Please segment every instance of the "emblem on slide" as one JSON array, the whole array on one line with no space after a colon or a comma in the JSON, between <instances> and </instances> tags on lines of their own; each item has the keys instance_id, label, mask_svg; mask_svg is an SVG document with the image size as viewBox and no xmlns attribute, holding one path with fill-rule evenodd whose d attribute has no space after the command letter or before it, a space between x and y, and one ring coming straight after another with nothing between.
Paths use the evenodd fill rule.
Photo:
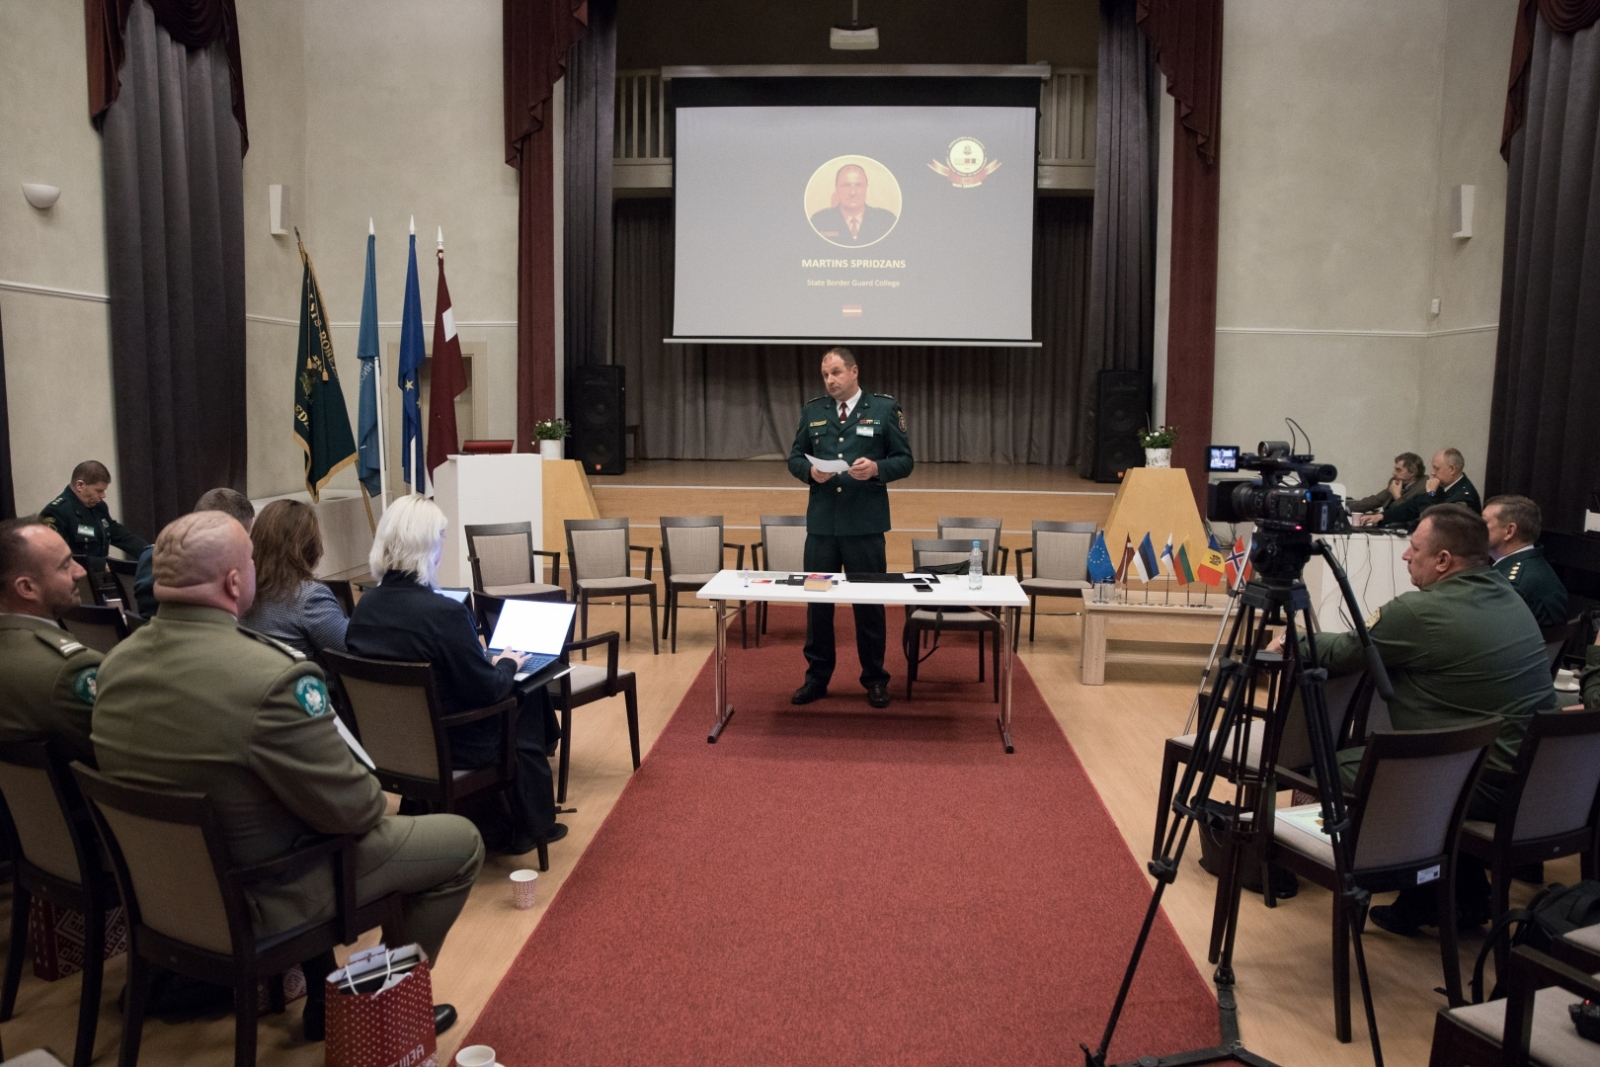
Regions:
<instances>
[{"instance_id":1,"label":"emblem on slide","mask_svg":"<svg viewBox=\"0 0 1600 1067\"><path fill-rule=\"evenodd\" d=\"M964 136L956 139L949 145L946 162L932 161L927 165L935 172L947 178L957 187L966 188L978 186L1001 166L1000 161L987 158L986 151L982 143L973 138Z\"/></svg>"}]
</instances>

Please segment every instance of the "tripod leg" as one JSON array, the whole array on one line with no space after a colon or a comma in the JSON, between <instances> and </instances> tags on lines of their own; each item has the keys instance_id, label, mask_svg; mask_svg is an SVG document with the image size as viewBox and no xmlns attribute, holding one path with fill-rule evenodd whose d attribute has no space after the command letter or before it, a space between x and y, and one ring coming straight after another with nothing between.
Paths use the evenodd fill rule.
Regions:
<instances>
[{"instance_id":1,"label":"tripod leg","mask_svg":"<svg viewBox=\"0 0 1600 1067\"><path fill-rule=\"evenodd\" d=\"M1350 943L1350 931L1349 914L1345 902L1336 895L1332 909L1332 974L1336 1037L1342 1044L1352 1041L1350 1010L1349 969Z\"/></svg>"}]
</instances>

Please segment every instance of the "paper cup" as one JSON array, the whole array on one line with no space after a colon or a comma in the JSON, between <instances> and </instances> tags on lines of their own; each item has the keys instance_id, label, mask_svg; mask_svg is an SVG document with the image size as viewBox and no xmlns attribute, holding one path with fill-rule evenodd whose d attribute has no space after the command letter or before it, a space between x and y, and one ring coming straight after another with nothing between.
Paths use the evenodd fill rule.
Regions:
<instances>
[{"instance_id":1,"label":"paper cup","mask_svg":"<svg viewBox=\"0 0 1600 1067\"><path fill-rule=\"evenodd\" d=\"M536 893L536 881L538 877L538 872L531 869L521 869L511 873L510 878L513 886L516 909L523 910L531 909L535 905Z\"/></svg>"},{"instance_id":2,"label":"paper cup","mask_svg":"<svg viewBox=\"0 0 1600 1067\"><path fill-rule=\"evenodd\" d=\"M496 1052L492 1047L485 1045L474 1045L461 1048L458 1052L455 1059L456 1067L496 1067Z\"/></svg>"}]
</instances>

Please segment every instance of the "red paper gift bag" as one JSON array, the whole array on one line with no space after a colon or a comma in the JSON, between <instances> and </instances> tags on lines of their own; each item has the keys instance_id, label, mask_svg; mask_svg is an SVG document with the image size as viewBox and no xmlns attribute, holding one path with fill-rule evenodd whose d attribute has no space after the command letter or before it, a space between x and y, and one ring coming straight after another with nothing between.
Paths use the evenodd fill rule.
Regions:
<instances>
[{"instance_id":1,"label":"red paper gift bag","mask_svg":"<svg viewBox=\"0 0 1600 1067\"><path fill-rule=\"evenodd\" d=\"M343 979L345 971L336 971L327 981L325 1067L437 1067L437 1041L434 1029L433 1004L429 963L420 950L408 945L421 959L388 989L371 993L354 992ZM407 950L402 949L388 952L391 957Z\"/></svg>"},{"instance_id":2,"label":"red paper gift bag","mask_svg":"<svg viewBox=\"0 0 1600 1067\"><path fill-rule=\"evenodd\" d=\"M84 960L85 930L86 920L82 913L37 896L32 898L29 915L29 938L34 976L44 981L53 982L81 971ZM119 905L107 911L105 918L104 943L104 958L108 959L128 950L128 932L123 908Z\"/></svg>"}]
</instances>

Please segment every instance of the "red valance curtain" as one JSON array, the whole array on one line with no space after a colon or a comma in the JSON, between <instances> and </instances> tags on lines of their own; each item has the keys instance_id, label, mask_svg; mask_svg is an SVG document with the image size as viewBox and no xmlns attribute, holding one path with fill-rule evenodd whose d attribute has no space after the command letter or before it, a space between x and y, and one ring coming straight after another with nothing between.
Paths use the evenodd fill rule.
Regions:
<instances>
[{"instance_id":1,"label":"red valance curtain","mask_svg":"<svg viewBox=\"0 0 1600 1067\"><path fill-rule=\"evenodd\" d=\"M550 102L554 85L564 74L568 50L585 32L588 5L582 0L503 0L503 76L507 163L519 170L517 414L517 449L531 449L535 422L556 414L556 389L553 158Z\"/></svg>"},{"instance_id":2,"label":"red valance curtain","mask_svg":"<svg viewBox=\"0 0 1600 1067\"><path fill-rule=\"evenodd\" d=\"M229 69L232 112L239 125L242 149L247 152L248 140L238 28L235 0L148 0L157 21L173 41L190 49L201 49L222 38ZM128 19L135 0L85 0L88 81L90 116L97 124L120 93Z\"/></svg>"},{"instance_id":3,"label":"red valance curtain","mask_svg":"<svg viewBox=\"0 0 1600 1067\"><path fill-rule=\"evenodd\" d=\"M1169 311L1168 320L1166 421L1180 430L1172 462L1186 470L1197 500L1203 510L1207 483L1206 451L1211 435L1214 382L1219 197L1217 138L1220 120L1223 0L1137 0L1139 26L1152 43L1178 110L1175 127Z\"/></svg>"},{"instance_id":4,"label":"red valance curtain","mask_svg":"<svg viewBox=\"0 0 1600 1067\"><path fill-rule=\"evenodd\" d=\"M1529 70L1534 43L1536 17L1542 17L1552 30L1558 33L1572 33L1588 28L1600 20L1600 0L1522 0L1516 24L1501 147L1501 155L1509 161L1511 139L1523 123L1526 110Z\"/></svg>"}]
</instances>

